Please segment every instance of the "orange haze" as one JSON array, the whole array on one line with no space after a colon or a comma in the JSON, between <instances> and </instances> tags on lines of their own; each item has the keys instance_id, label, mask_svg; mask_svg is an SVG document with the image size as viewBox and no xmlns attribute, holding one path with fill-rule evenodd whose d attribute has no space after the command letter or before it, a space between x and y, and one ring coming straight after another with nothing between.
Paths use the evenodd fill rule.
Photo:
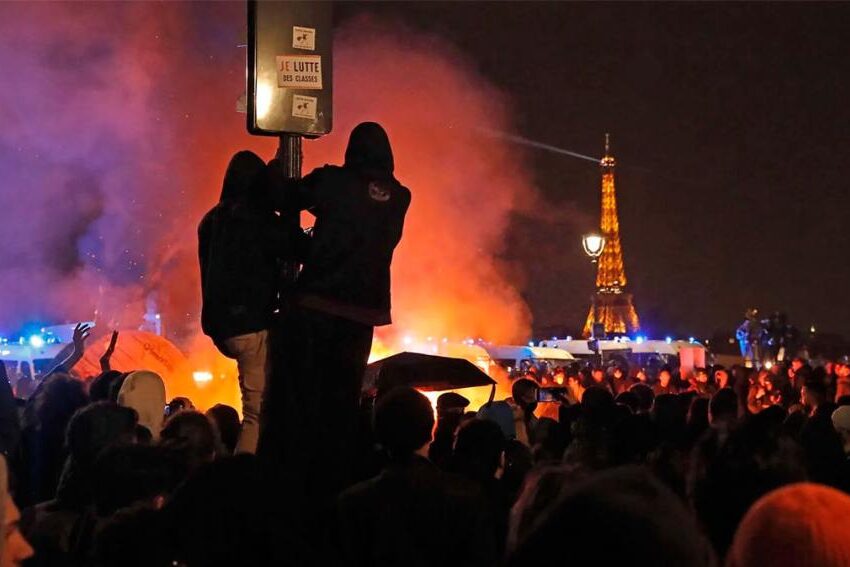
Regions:
<instances>
[{"instance_id":1,"label":"orange haze","mask_svg":"<svg viewBox=\"0 0 850 567\"><path fill-rule=\"evenodd\" d=\"M244 3L173 3L39 4L6 5L7 17L0 27L23 60L27 84L13 85L1 116L21 104L21 117L4 121L19 153L43 160L32 167L45 201L32 203L39 223L54 230L21 257L39 258L62 242L73 256L71 263L29 268L27 279L8 273L22 304L32 298L46 320L87 320L95 311L100 331L138 326L147 298L155 295L168 338L178 344L198 370L233 368L199 332L200 300L195 228L203 213L217 201L224 171L231 154L247 147L270 159L277 141L245 134L245 115L235 113L236 100L244 88L244 50L237 47L244 30ZM499 259L511 213L532 208L538 197L521 150L482 131L513 131L513 109L509 99L482 76L468 57L445 41L398 25L360 18L342 23L335 32L334 132L320 140L304 142L305 172L324 163L341 163L350 128L362 121L377 121L387 129L396 155L396 176L413 194L402 242L393 262L393 326L377 330L388 351L399 351L399 338L406 333L459 340L481 337L498 344L527 340L531 316L509 267ZM10 319L19 316L11 303L3 313ZM17 188L24 198L36 189ZM207 407L213 399L197 402Z\"/></svg>"}]
</instances>

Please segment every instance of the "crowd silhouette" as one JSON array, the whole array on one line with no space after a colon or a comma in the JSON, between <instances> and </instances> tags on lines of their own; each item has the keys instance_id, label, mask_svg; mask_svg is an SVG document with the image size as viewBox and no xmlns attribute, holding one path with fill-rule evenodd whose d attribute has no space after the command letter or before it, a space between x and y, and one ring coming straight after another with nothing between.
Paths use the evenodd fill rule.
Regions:
<instances>
[{"instance_id":1,"label":"crowd silhouette","mask_svg":"<svg viewBox=\"0 0 850 567\"><path fill-rule=\"evenodd\" d=\"M749 566L774 565L850 566L850 358L815 363L797 357L768 369L709 367L682 373L674 366L653 372L623 363L556 368L554 379L560 387L547 389L534 374L512 380L510 397L472 408L462 391L441 394L434 409L423 393L405 386L381 389L375 398L364 398L360 391L374 327L391 322L390 267L411 195L395 178L389 139L379 124L364 123L353 130L343 166L324 166L300 180L281 180L275 161L267 164L250 152L237 152L228 168L220 201L205 217L199 229L204 329L223 354L237 360L243 412L221 404L200 413L188 398L167 399L164 379L145 368L123 373L109 367L117 333L101 362L101 375L76 377L72 365L82 354L89 328L77 327L72 357L58 363L36 385L0 378L0 507L0 565L117 566L353 565L358 566L640 565ZM280 265L294 260L303 266L298 284L287 290L280 285ZM317 220L310 236L286 222L290 211L311 211Z\"/></svg>"}]
</instances>

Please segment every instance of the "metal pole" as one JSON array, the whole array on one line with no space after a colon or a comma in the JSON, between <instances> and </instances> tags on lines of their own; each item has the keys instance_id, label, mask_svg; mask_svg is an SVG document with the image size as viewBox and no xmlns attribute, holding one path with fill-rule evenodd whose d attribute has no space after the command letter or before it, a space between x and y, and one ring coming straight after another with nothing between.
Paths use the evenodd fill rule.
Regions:
<instances>
[{"instance_id":1,"label":"metal pole","mask_svg":"<svg viewBox=\"0 0 850 567\"><path fill-rule=\"evenodd\" d=\"M279 162L284 180L296 180L301 178L302 162L302 136L295 134L282 134L279 138L279 145L275 157ZM299 269L299 263L293 258L284 258L281 267L281 273L283 300L288 299L289 293L297 280ZM284 213L282 219L287 226L293 229L300 229L300 213L298 210ZM288 188L288 183L283 186Z\"/></svg>"}]
</instances>

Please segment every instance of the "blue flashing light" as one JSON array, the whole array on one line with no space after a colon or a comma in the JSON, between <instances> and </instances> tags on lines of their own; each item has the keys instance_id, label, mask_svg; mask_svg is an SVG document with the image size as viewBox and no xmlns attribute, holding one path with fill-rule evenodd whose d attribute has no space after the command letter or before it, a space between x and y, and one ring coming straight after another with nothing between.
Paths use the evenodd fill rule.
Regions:
<instances>
[{"instance_id":1,"label":"blue flashing light","mask_svg":"<svg viewBox=\"0 0 850 567\"><path fill-rule=\"evenodd\" d=\"M534 343L533 341L529 341L528 344L529 347L534 347Z\"/></svg>"},{"instance_id":2,"label":"blue flashing light","mask_svg":"<svg viewBox=\"0 0 850 567\"><path fill-rule=\"evenodd\" d=\"M695 338L693 337L689 337L688 342L689 340L689 343L693 344L695 342Z\"/></svg>"},{"instance_id":3,"label":"blue flashing light","mask_svg":"<svg viewBox=\"0 0 850 567\"><path fill-rule=\"evenodd\" d=\"M668 344L671 344L672 342L672 337L668 336L665 338L665 342Z\"/></svg>"},{"instance_id":4,"label":"blue flashing light","mask_svg":"<svg viewBox=\"0 0 850 567\"><path fill-rule=\"evenodd\" d=\"M645 338L644 337L639 335L635 337L635 342L638 344L643 344L645 340Z\"/></svg>"},{"instance_id":5,"label":"blue flashing light","mask_svg":"<svg viewBox=\"0 0 850 567\"><path fill-rule=\"evenodd\" d=\"M571 341L573 340L572 336L567 336L566 339L567 341Z\"/></svg>"},{"instance_id":6,"label":"blue flashing light","mask_svg":"<svg viewBox=\"0 0 850 567\"><path fill-rule=\"evenodd\" d=\"M43 338L39 335L32 335L29 339L29 343L32 347L36 348L40 348L44 346L45 342Z\"/></svg>"}]
</instances>

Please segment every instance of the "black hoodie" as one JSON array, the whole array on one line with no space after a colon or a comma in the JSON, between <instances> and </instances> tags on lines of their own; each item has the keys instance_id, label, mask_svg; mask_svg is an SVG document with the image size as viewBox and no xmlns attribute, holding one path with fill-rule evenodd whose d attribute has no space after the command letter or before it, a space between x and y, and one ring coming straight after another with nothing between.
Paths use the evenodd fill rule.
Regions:
<instances>
[{"instance_id":1,"label":"black hoodie","mask_svg":"<svg viewBox=\"0 0 850 567\"><path fill-rule=\"evenodd\" d=\"M267 166L255 153L242 151L234 155L227 169L219 203L205 215L198 228L199 250L203 304L201 320L203 331L217 342L236 336L268 329L276 301L278 272L276 255L286 249L289 239L285 238L283 225L273 211L269 193Z\"/></svg>"},{"instance_id":2,"label":"black hoodie","mask_svg":"<svg viewBox=\"0 0 850 567\"><path fill-rule=\"evenodd\" d=\"M391 320L390 281L390 266L394 249L401 239L404 218L410 203L410 191L393 178L394 162L389 140L383 128L375 123L367 122L359 125L352 131L346 152L344 167L326 166L315 170L298 182L294 189L287 188L276 194L283 199L282 210L309 210L316 218L310 247L298 284L299 303L304 306L373 326L389 324Z\"/></svg>"}]
</instances>

